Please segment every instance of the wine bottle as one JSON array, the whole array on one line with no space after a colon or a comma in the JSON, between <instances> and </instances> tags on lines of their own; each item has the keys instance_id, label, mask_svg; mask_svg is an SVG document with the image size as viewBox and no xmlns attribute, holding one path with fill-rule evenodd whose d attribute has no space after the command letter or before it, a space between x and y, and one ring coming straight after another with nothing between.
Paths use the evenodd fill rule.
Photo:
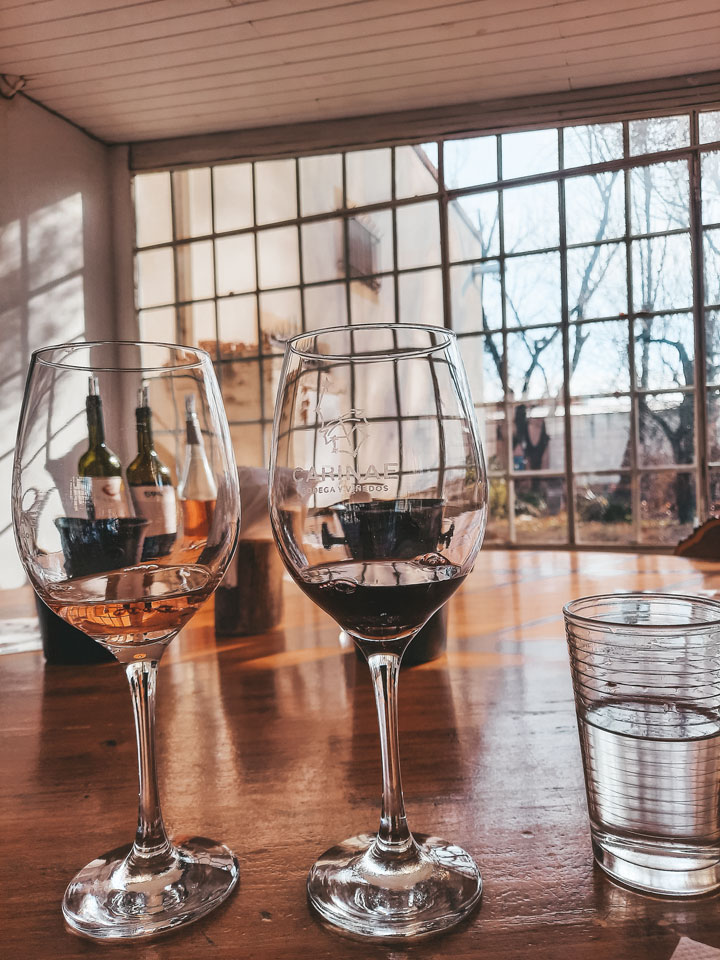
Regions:
<instances>
[{"instance_id":1,"label":"wine bottle","mask_svg":"<svg viewBox=\"0 0 720 960\"><path fill-rule=\"evenodd\" d=\"M177 536L177 508L175 490L169 468L163 464L154 448L152 432L152 415L148 400L148 388L144 385L139 391L136 415L138 454L127 468L127 478L136 514L148 521L145 532L142 554L143 560L166 556L171 552Z\"/></svg>"},{"instance_id":2,"label":"wine bottle","mask_svg":"<svg viewBox=\"0 0 720 960\"><path fill-rule=\"evenodd\" d=\"M72 499L75 512L92 520L108 519L118 517L127 517L129 513L123 481L120 460L106 444L103 412L97 376L90 376L86 406L88 433L88 448L78 461L78 482L73 482Z\"/></svg>"},{"instance_id":3,"label":"wine bottle","mask_svg":"<svg viewBox=\"0 0 720 960\"><path fill-rule=\"evenodd\" d=\"M209 465L198 419L195 409L195 397L191 394L185 398L186 416L186 445L184 466L178 493L182 508L184 538L188 546L204 546L207 539L213 516L217 497L217 486Z\"/></svg>"}]
</instances>

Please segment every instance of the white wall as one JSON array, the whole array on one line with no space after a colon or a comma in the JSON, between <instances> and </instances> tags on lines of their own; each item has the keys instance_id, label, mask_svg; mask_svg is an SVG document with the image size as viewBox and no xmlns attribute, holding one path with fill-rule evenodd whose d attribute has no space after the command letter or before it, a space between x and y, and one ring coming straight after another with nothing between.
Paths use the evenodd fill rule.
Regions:
<instances>
[{"instance_id":1,"label":"white wall","mask_svg":"<svg viewBox=\"0 0 720 960\"><path fill-rule=\"evenodd\" d=\"M17 556L10 519L10 481L16 430L30 353L39 346L65 341L117 336L115 274L113 255L111 150L19 95L10 101L0 99L0 341L2 348L0 374L0 591L13 589L26 581Z\"/></svg>"}]
</instances>

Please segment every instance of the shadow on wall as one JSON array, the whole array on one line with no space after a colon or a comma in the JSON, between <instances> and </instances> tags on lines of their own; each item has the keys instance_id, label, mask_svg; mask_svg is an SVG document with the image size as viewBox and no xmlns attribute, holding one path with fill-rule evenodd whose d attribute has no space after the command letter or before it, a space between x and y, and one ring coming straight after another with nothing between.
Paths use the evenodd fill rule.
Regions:
<instances>
[{"instance_id":1,"label":"shadow on wall","mask_svg":"<svg viewBox=\"0 0 720 960\"><path fill-rule=\"evenodd\" d=\"M107 148L22 97L0 103L0 319L3 353L0 370L0 604L4 591L17 590L26 580L16 552L9 505L14 447L30 353L39 347L53 343L113 335L112 305L110 296L111 256Z\"/></svg>"}]
</instances>

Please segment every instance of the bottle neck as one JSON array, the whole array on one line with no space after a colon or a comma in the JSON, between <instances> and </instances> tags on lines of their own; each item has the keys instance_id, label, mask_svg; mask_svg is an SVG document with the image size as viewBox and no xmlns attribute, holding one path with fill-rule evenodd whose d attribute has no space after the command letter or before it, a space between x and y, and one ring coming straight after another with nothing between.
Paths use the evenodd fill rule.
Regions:
<instances>
[{"instance_id":1,"label":"bottle neck","mask_svg":"<svg viewBox=\"0 0 720 960\"><path fill-rule=\"evenodd\" d=\"M89 443L90 448L96 448L104 445L105 441L104 421L103 417L102 404L99 395L89 395L86 400L86 408L88 429Z\"/></svg>"},{"instance_id":2,"label":"bottle neck","mask_svg":"<svg viewBox=\"0 0 720 960\"><path fill-rule=\"evenodd\" d=\"M150 409L147 407L137 407L136 412L137 438L138 450L139 455L150 456L153 452L153 441Z\"/></svg>"},{"instance_id":3,"label":"bottle neck","mask_svg":"<svg viewBox=\"0 0 720 960\"><path fill-rule=\"evenodd\" d=\"M193 414L186 419L186 441L189 446L198 446L202 449L204 446L201 432L197 416Z\"/></svg>"}]
</instances>

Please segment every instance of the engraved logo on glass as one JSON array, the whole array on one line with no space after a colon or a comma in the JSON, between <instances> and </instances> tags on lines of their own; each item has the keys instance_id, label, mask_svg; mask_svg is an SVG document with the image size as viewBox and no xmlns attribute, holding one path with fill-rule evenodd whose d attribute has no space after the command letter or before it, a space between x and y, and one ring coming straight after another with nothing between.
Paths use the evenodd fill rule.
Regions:
<instances>
[{"instance_id":1,"label":"engraved logo on glass","mask_svg":"<svg viewBox=\"0 0 720 960\"><path fill-rule=\"evenodd\" d=\"M352 456L356 456L360 448L367 438L367 420L363 415L362 410L353 409L341 416L326 422L322 421L323 424L319 431L327 445L330 445L334 454L348 454Z\"/></svg>"}]
</instances>

